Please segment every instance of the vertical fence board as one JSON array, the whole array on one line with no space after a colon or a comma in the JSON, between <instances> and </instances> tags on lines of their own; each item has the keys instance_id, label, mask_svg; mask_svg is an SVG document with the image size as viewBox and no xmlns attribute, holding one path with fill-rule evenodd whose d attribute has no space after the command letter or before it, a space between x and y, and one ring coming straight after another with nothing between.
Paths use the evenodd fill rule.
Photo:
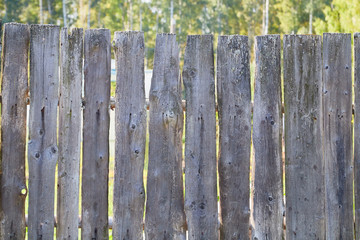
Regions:
<instances>
[{"instance_id":1,"label":"vertical fence board","mask_svg":"<svg viewBox=\"0 0 360 240\"><path fill-rule=\"evenodd\" d=\"M325 239L325 213L324 209L325 205L324 170L322 142L322 92L322 63L321 36L307 35L284 35L284 90L285 112L285 145L286 203L286 239Z\"/></svg>"},{"instance_id":2,"label":"vertical fence board","mask_svg":"<svg viewBox=\"0 0 360 240\"><path fill-rule=\"evenodd\" d=\"M58 158L57 137L57 116L58 94L59 76L58 78L59 56L59 27L52 25L31 25L30 31L31 35L30 44L30 100L29 135L28 150L29 172L29 207L28 216L29 220L28 227L29 239L49 239L53 238L54 226L54 211L55 169Z\"/></svg>"},{"instance_id":3,"label":"vertical fence board","mask_svg":"<svg viewBox=\"0 0 360 240\"><path fill-rule=\"evenodd\" d=\"M85 107L83 113L83 156L82 179L82 229L81 233L82 239L108 239L108 181L109 159L109 126L110 122L109 115L110 87L111 61L111 38L109 29L93 29L85 31L84 48L84 99Z\"/></svg>"},{"instance_id":4,"label":"vertical fence board","mask_svg":"<svg viewBox=\"0 0 360 240\"><path fill-rule=\"evenodd\" d=\"M323 89L324 123L324 148L325 170L326 214L326 237L329 239L352 239L354 230L353 227L353 184L352 149L352 92L351 59L352 55L351 48L351 34L324 34L323 38L323 73L324 85Z\"/></svg>"},{"instance_id":5,"label":"vertical fence board","mask_svg":"<svg viewBox=\"0 0 360 240\"><path fill-rule=\"evenodd\" d=\"M2 24L2 19L0 19L0 55L1 57L2 55L2 39L3 33L2 28L3 22ZM0 56L0 66L1 66L2 59ZM2 68L1 70L0 68L0 74L1 72Z\"/></svg>"},{"instance_id":6,"label":"vertical fence board","mask_svg":"<svg viewBox=\"0 0 360 240\"><path fill-rule=\"evenodd\" d=\"M1 178L0 199L0 239L25 239L25 200L27 192L25 174L26 121L27 109L26 100L28 89L28 56L30 33L28 25L11 23L4 26L4 44L2 72L2 82L1 129L1 134L2 138L1 145L1 159L0 174Z\"/></svg>"},{"instance_id":7,"label":"vertical fence board","mask_svg":"<svg viewBox=\"0 0 360 240\"><path fill-rule=\"evenodd\" d=\"M60 56L60 90L59 113L59 151L57 195L57 239L78 239L78 233L79 192L80 147L81 121L82 69L83 59L82 55L83 49L83 29L74 28L69 36L68 29L64 28L61 32L60 41L61 39Z\"/></svg>"},{"instance_id":8,"label":"vertical fence board","mask_svg":"<svg viewBox=\"0 0 360 240\"><path fill-rule=\"evenodd\" d=\"M217 93L218 101L220 150L219 153L219 176L220 194L221 222L220 233L221 239L249 239L249 218L250 214L249 203L250 192L249 183L250 159L251 133L251 99L250 76L248 36L220 36L218 41L217 58Z\"/></svg>"},{"instance_id":9,"label":"vertical fence board","mask_svg":"<svg viewBox=\"0 0 360 240\"><path fill-rule=\"evenodd\" d=\"M181 103L181 84L179 72L179 49L176 39L176 35L170 34L158 34L156 40L153 74L150 93L149 156L147 187L146 219L145 226L146 239L181 239L185 240L185 219L183 191L182 160L183 111Z\"/></svg>"},{"instance_id":10,"label":"vertical fence board","mask_svg":"<svg viewBox=\"0 0 360 240\"><path fill-rule=\"evenodd\" d=\"M254 158L252 165L252 173L251 177L252 181L252 239L282 239L283 235L283 209L282 164L282 122L281 99L281 80L280 57L280 35L256 36L255 43L255 56L256 60L255 79L254 107L253 114L253 136Z\"/></svg>"},{"instance_id":11,"label":"vertical fence board","mask_svg":"<svg viewBox=\"0 0 360 240\"><path fill-rule=\"evenodd\" d=\"M188 235L189 239L218 239L218 221L217 198L216 136L215 101L214 66L213 43L213 35L193 35L188 37L184 58L183 78L186 91L186 131L185 135L186 139L185 146L185 208L188 227Z\"/></svg>"},{"instance_id":12,"label":"vertical fence board","mask_svg":"<svg viewBox=\"0 0 360 240\"><path fill-rule=\"evenodd\" d=\"M143 32L116 32L114 41L117 75L116 98L116 118L115 169L114 194L114 215L113 238L118 240L143 239L143 222L145 195L143 180L146 132L146 118L144 76L144 36Z\"/></svg>"},{"instance_id":13,"label":"vertical fence board","mask_svg":"<svg viewBox=\"0 0 360 240\"><path fill-rule=\"evenodd\" d=\"M360 33L355 33L354 36L355 72L355 85L354 89L355 97L355 106L354 127L354 182L355 204L355 229L356 239L360 239Z\"/></svg>"}]
</instances>

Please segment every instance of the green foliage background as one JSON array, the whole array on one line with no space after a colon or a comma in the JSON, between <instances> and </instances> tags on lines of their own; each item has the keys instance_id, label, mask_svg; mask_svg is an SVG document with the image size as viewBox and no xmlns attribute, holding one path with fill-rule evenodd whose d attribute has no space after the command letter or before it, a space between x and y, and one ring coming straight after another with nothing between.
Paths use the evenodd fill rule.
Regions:
<instances>
[{"instance_id":1,"label":"green foliage background","mask_svg":"<svg viewBox=\"0 0 360 240\"><path fill-rule=\"evenodd\" d=\"M174 32L178 37L179 42L183 52L188 34L215 34L215 40L218 34L240 34L249 36L251 45L253 41L253 36L262 34L264 9L266 0L140 0L2 0L0 4L0 17L6 22L40 23L40 2L42 6L42 15L43 23L49 23L64 26L64 15L63 6L65 6L65 13L67 21L67 27L98 28L108 28L112 31L139 30L144 31L146 43L146 66L152 69L156 33L170 32L171 2L173 3ZM309 34L321 34L325 32L355 32L360 31L360 0L269 0L269 17L268 34ZM310 32L310 22L312 22L312 31ZM309 20L312 12L312 21Z\"/></svg>"}]
</instances>

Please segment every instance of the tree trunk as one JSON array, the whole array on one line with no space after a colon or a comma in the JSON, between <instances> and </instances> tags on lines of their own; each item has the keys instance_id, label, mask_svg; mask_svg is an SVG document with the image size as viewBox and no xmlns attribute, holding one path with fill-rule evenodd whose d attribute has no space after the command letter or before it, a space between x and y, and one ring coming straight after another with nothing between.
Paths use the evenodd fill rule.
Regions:
<instances>
[{"instance_id":1,"label":"tree trunk","mask_svg":"<svg viewBox=\"0 0 360 240\"><path fill-rule=\"evenodd\" d=\"M269 34L268 33L269 17L269 0L264 0L263 13L263 35Z\"/></svg>"},{"instance_id":2,"label":"tree trunk","mask_svg":"<svg viewBox=\"0 0 360 240\"><path fill-rule=\"evenodd\" d=\"M170 9L170 33L175 33L175 24L174 13L173 0L171 0Z\"/></svg>"},{"instance_id":3,"label":"tree trunk","mask_svg":"<svg viewBox=\"0 0 360 240\"><path fill-rule=\"evenodd\" d=\"M218 33L220 36L222 28L221 27L221 0L219 0L217 1L218 17L217 21L218 23Z\"/></svg>"},{"instance_id":4,"label":"tree trunk","mask_svg":"<svg viewBox=\"0 0 360 240\"><path fill-rule=\"evenodd\" d=\"M130 25L130 29L128 30L133 30L133 11L132 0L129 0L129 11Z\"/></svg>"},{"instance_id":5,"label":"tree trunk","mask_svg":"<svg viewBox=\"0 0 360 240\"><path fill-rule=\"evenodd\" d=\"M139 30L142 31L142 15L141 2L138 4L140 4L139 7L139 22L140 20L139 26Z\"/></svg>"},{"instance_id":6,"label":"tree trunk","mask_svg":"<svg viewBox=\"0 0 360 240\"><path fill-rule=\"evenodd\" d=\"M43 11L42 0L39 0L40 13L39 18L40 20L40 24L43 24Z\"/></svg>"},{"instance_id":7,"label":"tree trunk","mask_svg":"<svg viewBox=\"0 0 360 240\"><path fill-rule=\"evenodd\" d=\"M90 26L90 21L91 11L90 13L91 7L91 0L89 0L88 3L88 17L87 21L88 20L87 27L89 30Z\"/></svg>"},{"instance_id":8,"label":"tree trunk","mask_svg":"<svg viewBox=\"0 0 360 240\"><path fill-rule=\"evenodd\" d=\"M312 34L313 31L312 31L313 15L313 0L311 0L310 2L310 6L309 21L309 34Z\"/></svg>"},{"instance_id":9,"label":"tree trunk","mask_svg":"<svg viewBox=\"0 0 360 240\"><path fill-rule=\"evenodd\" d=\"M66 6L66 0L62 0L63 8L63 19L64 27L67 27L67 21Z\"/></svg>"},{"instance_id":10,"label":"tree trunk","mask_svg":"<svg viewBox=\"0 0 360 240\"><path fill-rule=\"evenodd\" d=\"M52 12L52 7L51 0L47 0L48 8L49 15L50 21L50 23L53 23Z\"/></svg>"}]
</instances>

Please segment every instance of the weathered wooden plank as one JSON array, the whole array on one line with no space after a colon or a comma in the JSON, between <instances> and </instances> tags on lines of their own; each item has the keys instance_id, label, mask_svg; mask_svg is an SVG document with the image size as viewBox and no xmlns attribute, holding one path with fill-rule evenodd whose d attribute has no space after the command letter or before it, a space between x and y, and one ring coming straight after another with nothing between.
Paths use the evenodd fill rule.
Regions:
<instances>
[{"instance_id":1,"label":"weathered wooden plank","mask_svg":"<svg viewBox=\"0 0 360 240\"><path fill-rule=\"evenodd\" d=\"M26 99L28 91L28 55L30 35L29 25L9 23L4 25L4 50L2 53L2 84L1 88L2 94L1 117L1 134L2 138L1 151L0 179L1 183L0 194L0 239L25 239L25 200L27 193L25 174L25 158L26 136L26 122L27 108Z\"/></svg>"},{"instance_id":2,"label":"weathered wooden plank","mask_svg":"<svg viewBox=\"0 0 360 240\"><path fill-rule=\"evenodd\" d=\"M354 57L355 61L354 66L355 64L355 84L354 88L355 98L355 105L354 128L354 183L355 205L355 231L356 239L360 239L360 33L354 33Z\"/></svg>"},{"instance_id":3,"label":"weathered wooden plank","mask_svg":"<svg viewBox=\"0 0 360 240\"><path fill-rule=\"evenodd\" d=\"M250 160L251 134L251 99L250 76L248 36L243 36L235 35L233 36L219 36L217 52L217 90L219 121L219 160L218 164L219 174L221 224L220 231L220 235L221 239L249 239L249 219L250 213L249 198L250 193L249 182Z\"/></svg>"},{"instance_id":4,"label":"weathered wooden plank","mask_svg":"<svg viewBox=\"0 0 360 240\"><path fill-rule=\"evenodd\" d=\"M2 31L3 26L2 19L0 19L0 55L1 57L2 55L2 45L3 33L3 29ZM0 56L0 65L1 65L2 59ZM0 67L0 74L2 70Z\"/></svg>"},{"instance_id":5,"label":"weathered wooden plank","mask_svg":"<svg viewBox=\"0 0 360 240\"><path fill-rule=\"evenodd\" d=\"M352 92L351 59L352 55L351 46L351 34L327 34L326 32L323 36L323 101L324 110L323 114L324 118L324 152L325 166L326 218L326 238L331 239L353 239L354 232L353 219L353 174L352 151Z\"/></svg>"},{"instance_id":6,"label":"weathered wooden plank","mask_svg":"<svg viewBox=\"0 0 360 240\"><path fill-rule=\"evenodd\" d=\"M146 239L186 239L185 230L186 222L184 208L182 164L182 144L183 122L183 115L181 95L182 87L179 73L179 47L176 41L176 35L172 34L158 34L156 40L153 74L150 93L150 111L149 134L149 158L147 182L147 195L145 223L145 235Z\"/></svg>"},{"instance_id":7,"label":"weathered wooden plank","mask_svg":"<svg viewBox=\"0 0 360 240\"><path fill-rule=\"evenodd\" d=\"M323 140L322 116L322 47L321 36L311 35L284 35L284 90L285 112L285 143L286 205L286 239L325 239L325 198L324 175L324 165L322 144Z\"/></svg>"},{"instance_id":8,"label":"weathered wooden plank","mask_svg":"<svg viewBox=\"0 0 360 240\"><path fill-rule=\"evenodd\" d=\"M29 128L28 156L29 174L29 219L28 236L30 240L35 239L52 239L54 230L54 202L55 180L55 169L58 158L57 135L57 119L58 93L59 79L58 75L59 71L59 26L51 25L31 25L30 32L31 36L30 43L30 99L31 103L30 107Z\"/></svg>"},{"instance_id":9,"label":"weathered wooden plank","mask_svg":"<svg viewBox=\"0 0 360 240\"><path fill-rule=\"evenodd\" d=\"M146 127L145 93L144 80L144 36L143 32L137 32L116 32L114 42L117 74L116 97L116 120L115 165L114 196L114 215L113 238L118 240L143 239L143 223L145 196L143 180L144 159L145 153Z\"/></svg>"},{"instance_id":10,"label":"weathered wooden plank","mask_svg":"<svg viewBox=\"0 0 360 240\"><path fill-rule=\"evenodd\" d=\"M58 240L69 239L78 239L78 231L79 195L80 148L81 134L82 79L83 61L83 29L79 28L73 28L69 36L67 28L62 28L60 39L61 44L60 51L60 90L59 113L59 152L57 194L57 229L56 236Z\"/></svg>"},{"instance_id":11,"label":"weathered wooden plank","mask_svg":"<svg viewBox=\"0 0 360 240\"><path fill-rule=\"evenodd\" d=\"M218 239L217 183L216 150L216 131L215 108L214 64L213 47L213 35L192 35L188 36L184 59L183 79L186 91L187 108L186 117L185 168L185 207L188 229L188 239Z\"/></svg>"},{"instance_id":12,"label":"weathered wooden plank","mask_svg":"<svg viewBox=\"0 0 360 240\"><path fill-rule=\"evenodd\" d=\"M255 43L255 58L256 62L255 77L254 109L253 116L253 136L254 158L252 165L251 182L252 180L252 205L251 209L252 225L252 239L282 239L283 235L283 209L282 164L282 124L281 101L281 80L280 57L280 35L256 36Z\"/></svg>"},{"instance_id":13,"label":"weathered wooden plank","mask_svg":"<svg viewBox=\"0 0 360 240\"><path fill-rule=\"evenodd\" d=\"M85 106L83 112L83 156L82 179L82 229L81 233L82 239L108 239L108 181L109 159L109 112L110 88L111 60L111 38L109 29L91 29L85 31L84 48L84 98Z\"/></svg>"}]
</instances>

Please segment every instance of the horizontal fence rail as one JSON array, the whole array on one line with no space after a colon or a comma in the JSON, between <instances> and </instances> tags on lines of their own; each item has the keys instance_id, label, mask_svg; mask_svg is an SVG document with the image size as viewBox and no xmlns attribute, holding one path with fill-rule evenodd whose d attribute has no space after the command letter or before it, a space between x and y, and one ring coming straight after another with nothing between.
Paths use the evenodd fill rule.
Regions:
<instances>
[{"instance_id":1,"label":"horizontal fence rail","mask_svg":"<svg viewBox=\"0 0 360 240\"><path fill-rule=\"evenodd\" d=\"M319 35L284 35L282 44L280 35L256 36L253 63L248 37L236 35L218 37L215 56L213 35L188 35L182 70L179 45L174 34L157 34L149 99L145 99L145 41L143 31L116 32L112 41L109 29L68 29L53 25L32 25L8 23L3 26L1 72L0 239L54 239L55 226L57 239L78 239L80 227L83 239L137 239L359 239L360 231L360 151L359 85L360 67L360 33L355 33L353 47L351 34L329 33ZM111 51L115 52L116 86L115 96L111 96ZM114 170L111 165L109 135L115 134ZM110 128L111 118L110 109L115 110L114 129ZM114 171L114 187L110 188L109 183ZM113 201L109 205L109 193L113 193ZM254 93L251 87L252 73L254 81ZM355 55L352 63L352 46ZM255 73L250 72L254 63ZM353 93L353 75L355 80Z\"/></svg>"}]
</instances>

